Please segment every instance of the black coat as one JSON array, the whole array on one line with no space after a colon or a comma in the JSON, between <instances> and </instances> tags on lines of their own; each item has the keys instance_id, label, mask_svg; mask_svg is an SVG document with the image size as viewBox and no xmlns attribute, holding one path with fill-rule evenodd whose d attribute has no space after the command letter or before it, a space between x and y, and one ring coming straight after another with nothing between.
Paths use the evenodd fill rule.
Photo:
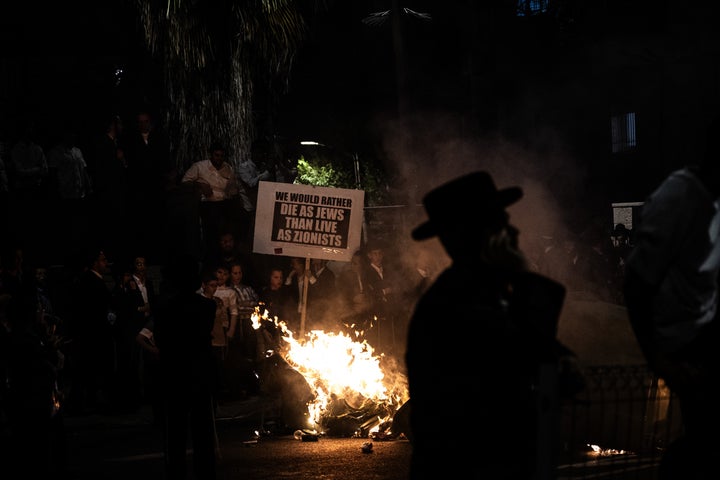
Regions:
<instances>
[{"instance_id":1,"label":"black coat","mask_svg":"<svg viewBox=\"0 0 720 480\"><path fill-rule=\"evenodd\" d=\"M528 478L535 465L534 452L536 441L536 401L533 388L540 364L559 351L554 335L553 315L557 314L564 298L564 287L549 280L559 298L542 306L543 295L535 295L530 285L518 285L523 298L512 296L508 277L483 266L460 266L453 264L439 276L417 303L409 328L406 358L411 406L410 417L413 446L413 478L424 478L421 473L451 466L467 478ZM461 429L486 439L482 448L462 435L453 434Z\"/></svg>"},{"instance_id":2,"label":"black coat","mask_svg":"<svg viewBox=\"0 0 720 480\"><path fill-rule=\"evenodd\" d=\"M185 478L187 465L186 442L189 434L193 447L193 459L195 478L215 479L213 393L217 380L217 372L211 344L211 334L215 318L216 304L214 300L196 293L192 290L183 289L178 292L161 297L156 303L154 336L159 352L159 368L163 406L165 412L166 478Z\"/></svg>"},{"instance_id":3,"label":"black coat","mask_svg":"<svg viewBox=\"0 0 720 480\"><path fill-rule=\"evenodd\" d=\"M211 344L211 334L215 317L216 305L215 301L194 292L185 291L159 298L154 311L155 327L154 336L159 352L160 366L167 390L184 390L202 392L212 392L215 367Z\"/></svg>"}]
</instances>

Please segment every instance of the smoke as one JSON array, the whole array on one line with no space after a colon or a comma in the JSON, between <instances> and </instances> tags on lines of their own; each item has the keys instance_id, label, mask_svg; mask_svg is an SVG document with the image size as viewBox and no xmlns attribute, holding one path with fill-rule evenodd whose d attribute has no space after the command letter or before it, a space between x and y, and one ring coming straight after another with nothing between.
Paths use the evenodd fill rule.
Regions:
<instances>
[{"instance_id":1,"label":"smoke","mask_svg":"<svg viewBox=\"0 0 720 480\"><path fill-rule=\"evenodd\" d=\"M528 259L531 268L565 285L568 291L563 314L566 324L562 330L570 345L591 362L598 358L597 352L605 351L623 361L612 346L618 340L613 335L598 331L591 353L585 346L572 340L577 333L594 329L578 319L596 318L609 310L617 313L618 323L627 326L613 286L606 292L598 287L595 271L592 278L584 269L576 269L574 261L604 241L610 242L609 232L612 224L612 211L608 208L606 219L590 192L594 186L580 159L575 158L559 133L547 126L536 126L534 132L520 140L496 133L483 136L464 135L463 118L445 113L413 116L402 122L385 118L377 121L376 128L383 133L383 145L388 163L386 167L397 181L392 183L398 203L419 206L409 210L403 221L405 229L397 232L391 258L410 269L426 268L432 281L450 262L437 239L418 242L411 240L410 231L426 219L421 198L430 190L452 179L475 170L485 170L492 175L498 189L516 185L524 190L524 197L508 208L511 223L520 230L520 247ZM625 334L624 338L632 344L633 336ZM467 211L468 221L472 223L472 211ZM568 315L578 318L568 323ZM459 204L457 208L470 208Z\"/></svg>"},{"instance_id":2,"label":"smoke","mask_svg":"<svg viewBox=\"0 0 720 480\"><path fill-rule=\"evenodd\" d=\"M383 146L388 163L386 167L392 174L395 199L400 204L421 205L423 196L432 189L452 179L475 170L486 170L493 176L497 187L520 186L524 192L523 198L508 208L512 222L521 232L521 247L530 258L539 255L544 238L563 237L567 231L581 232L585 226L575 221L579 208L586 175L567 151L560 136L549 129L542 129L536 132L534 138L524 139L524 145L495 133L483 137L463 135L463 119L455 115L441 112L410 117L403 121L379 118L375 127L383 133ZM410 230L425 219L423 208L415 208L407 219L408 231L402 233L408 239ZM417 249L402 249L412 255L414 263L417 254ZM430 244L431 250L436 252L438 245Z\"/></svg>"}]
</instances>

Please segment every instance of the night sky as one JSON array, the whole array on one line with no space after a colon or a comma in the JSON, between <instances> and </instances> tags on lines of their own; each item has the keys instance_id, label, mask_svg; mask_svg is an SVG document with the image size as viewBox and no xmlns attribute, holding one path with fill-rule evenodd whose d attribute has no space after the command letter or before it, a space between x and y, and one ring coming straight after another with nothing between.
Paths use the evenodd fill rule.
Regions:
<instances>
[{"instance_id":1,"label":"night sky","mask_svg":"<svg viewBox=\"0 0 720 480\"><path fill-rule=\"evenodd\" d=\"M330 8L311 20L306 42L298 53L287 93L283 94L272 130L259 133L294 139L313 139L349 151L371 150L392 160L396 179L406 181L406 187L420 193L435 183L477 166L496 170L501 182L537 182L552 189L565 205L595 195L605 208L612 201L639 201L672 169L700 150L703 121L720 103L717 82L718 39L712 13L695 6L655 4L646 0L585 7L542 18L520 18L513 16L513 2L450 2L408 1L402 5L432 16L431 22L404 15L403 70L408 78L401 93L408 106L408 123L398 128L399 93L396 74L398 66L389 22L372 28L361 21L372 13L390 9L390 0L363 2L330 1ZM99 118L114 110L129 118L142 104L162 107L162 86L152 68L131 8L122 0L88 5L67 2L38 5L7 1L0 9L0 35L3 82L8 86L1 95L3 135L11 137L16 118L32 114L48 130L57 122L73 122L80 131L97 128ZM638 134L642 147L631 156L610 156L608 118L614 111L638 110ZM495 139L485 137L501 134L502 150ZM259 115L264 115L262 102L255 102ZM507 158L522 159L519 167Z\"/></svg>"},{"instance_id":2,"label":"night sky","mask_svg":"<svg viewBox=\"0 0 720 480\"><path fill-rule=\"evenodd\" d=\"M87 6L75 2L53 3L38 8L25 3L1 6L0 22L3 57L10 67L9 84L13 91L1 99L12 115L35 115L44 124L68 117L83 130L93 123L92 118L116 109L125 116L131 115L141 104L162 105L162 86L151 66L134 13L127 1L120 0ZM330 8L311 19L307 39L297 56L289 87L280 103L275 134L301 137L330 135L336 138L357 135L356 123L372 122L372 115L393 115L399 107L395 57L390 20L379 26L366 26L361 20L372 13L390 9L390 1L370 2L331 2ZM433 21L425 21L405 14L404 66L408 79L404 94L418 105L434 107L440 104L458 105L456 78L462 73L457 52L464 51L460 34L452 25L460 11L434 5L429 9L424 5L433 2L409 2L415 11L432 13ZM120 78L115 75L116 68L124 70ZM360 140L349 138L350 146Z\"/></svg>"},{"instance_id":3,"label":"night sky","mask_svg":"<svg viewBox=\"0 0 720 480\"><path fill-rule=\"evenodd\" d=\"M11 91L1 98L5 112L4 118L11 135L17 119L33 117L46 135L59 123L72 123L79 132L95 128L98 120L112 110L120 110L123 106L130 110L129 103L141 104L147 82L141 71L144 60L144 50L132 12L126 1L108 2L47 2L40 5L23 2L5 2L0 9L0 40L2 44L3 79ZM126 73L121 86L117 86L116 68L125 68Z\"/></svg>"}]
</instances>

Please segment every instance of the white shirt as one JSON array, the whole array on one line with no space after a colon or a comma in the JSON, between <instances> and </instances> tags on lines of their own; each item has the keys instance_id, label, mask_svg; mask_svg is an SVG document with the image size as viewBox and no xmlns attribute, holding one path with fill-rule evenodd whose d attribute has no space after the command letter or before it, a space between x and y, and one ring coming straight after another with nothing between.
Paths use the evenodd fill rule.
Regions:
<instances>
[{"instance_id":1,"label":"white shirt","mask_svg":"<svg viewBox=\"0 0 720 480\"><path fill-rule=\"evenodd\" d=\"M203 160L194 163L185 173L181 182L199 182L208 184L212 189L212 197L201 196L201 201L212 201L210 202L222 201L232 196L238 189L234 171L231 165L226 162L222 165L220 169L216 169L210 160Z\"/></svg>"},{"instance_id":2,"label":"white shirt","mask_svg":"<svg viewBox=\"0 0 720 480\"><path fill-rule=\"evenodd\" d=\"M232 287L225 285L219 285L215 293L215 296L221 298L228 311L231 316L238 316L238 295Z\"/></svg>"}]
</instances>

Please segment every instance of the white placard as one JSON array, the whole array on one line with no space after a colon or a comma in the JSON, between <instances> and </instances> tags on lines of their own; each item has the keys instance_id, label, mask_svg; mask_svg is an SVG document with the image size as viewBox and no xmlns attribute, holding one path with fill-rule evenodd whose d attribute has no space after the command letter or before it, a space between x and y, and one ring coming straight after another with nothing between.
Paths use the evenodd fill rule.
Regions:
<instances>
[{"instance_id":1,"label":"white placard","mask_svg":"<svg viewBox=\"0 0 720 480\"><path fill-rule=\"evenodd\" d=\"M319 258L340 261L350 261L353 253L360 247L362 223L364 208L364 191L358 190L261 181L259 183L254 236L253 251L257 253L308 258Z\"/></svg>"}]
</instances>

